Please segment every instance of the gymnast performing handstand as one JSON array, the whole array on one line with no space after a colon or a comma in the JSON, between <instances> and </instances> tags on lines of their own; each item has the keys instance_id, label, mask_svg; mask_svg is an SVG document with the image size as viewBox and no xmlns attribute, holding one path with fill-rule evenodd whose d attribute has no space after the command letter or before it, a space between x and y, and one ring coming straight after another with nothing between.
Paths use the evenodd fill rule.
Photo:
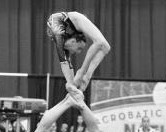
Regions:
<instances>
[{"instance_id":1,"label":"gymnast performing handstand","mask_svg":"<svg viewBox=\"0 0 166 132\"><path fill-rule=\"evenodd\" d=\"M58 52L59 59L61 66L62 71L67 81L67 83L70 83L74 85L82 91L86 91L85 90L92 76L94 71L107 53L109 52L110 48L110 46L105 38L99 30L87 17L80 13L76 12L59 12L61 13L56 13L51 15L48 20L47 24L48 28L48 34L55 43L57 48L57 54ZM80 53L84 47L85 47L87 38L91 40L93 42L92 43L88 50L82 65L80 69L77 71L75 77L74 75L73 68L71 62L71 54L78 53ZM70 91L70 89L67 89L70 94L72 95L74 91Z\"/></svg>"}]
</instances>

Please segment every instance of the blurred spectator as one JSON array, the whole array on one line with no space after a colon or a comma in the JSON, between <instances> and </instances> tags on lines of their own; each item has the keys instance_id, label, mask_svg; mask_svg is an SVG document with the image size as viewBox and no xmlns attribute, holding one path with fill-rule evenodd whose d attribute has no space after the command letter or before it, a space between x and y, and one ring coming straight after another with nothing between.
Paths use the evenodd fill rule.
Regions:
<instances>
[{"instance_id":1,"label":"blurred spectator","mask_svg":"<svg viewBox=\"0 0 166 132\"><path fill-rule=\"evenodd\" d=\"M74 132L85 132L86 127L82 116L80 115L78 115L77 120L76 126L74 128Z\"/></svg>"},{"instance_id":2,"label":"blurred spectator","mask_svg":"<svg viewBox=\"0 0 166 132\"><path fill-rule=\"evenodd\" d=\"M13 130L13 128L10 120L8 120L6 115L0 115L0 132L6 132L7 129L9 131L7 132L12 132Z\"/></svg>"},{"instance_id":3,"label":"blurred spectator","mask_svg":"<svg viewBox=\"0 0 166 132\"><path fill-rule=\"evenodd\" d=\"M0 132L5 132L5 128L1 123L0 126Z\"/></svg>"},{"instance_id":4,"label":"blurred spectator","mask_svg":"<svg viewBox=\"0 0 166 132\"><path fill-rule=\"evenodd\" d=\"M150 128L150 119L146 116L145 115L142 119L142 122L140 128L139 127L138 132L156 132L155 129L154 130L151 126Z\"/></svg>"},{"instance_id":5,"label":"blurred spectator","mask_svg":"<svg viewBox=\"0 0 166 132\"><path fill-rule=\"evenodd\" d=\"M68 130L68 124L66 123L62 123L60 128L60 132L67 132Z\"/></svg>"},{"instance_id":6,"label":"blurred spectator","mask_svg":"<svg viewBox=\"0 0 166 132\"><path fill-rule=\"evenodd\" d=\"M50 132L56 132L57 130L57 126L55 121L50 128L49 131Z\"/></svg>"},{"instance_id":7,"label":"blurred spectator","mask_svg":"<svg viewBox=\"0 0 166 132\"><path fill-rule=\"evenodd\" d=\"M69 132L74 132L74 126L72 126L71 125L70 130Z\"/></svg>"},{"instance_id":8,"label":"blurred spectator","mask_svg":"<svg viewBox=\"0 0 166 132\"><path fill-rule=\"evenodd\" d=\"M2 115L0 115L0 132L5 132L5 121L4 123L5 117Z\"/></svg>"},{"instance_id":9,"label":"blurred spectator","mask_svg":"<svg viewBox=\"0 0 166 132\"><path fill-rule=\"evenodd\" d=\"M20 121L19 124L17 123L19 122L15 121L14 120L13 125L14 132L17 132L17 129L20 129L19 132L26 132L25 128L24 127L21 123ZM16 126L18 125L19 125L20 126ZM18 127L20 128L17 128Z\"/></svg>"}]
</instances>

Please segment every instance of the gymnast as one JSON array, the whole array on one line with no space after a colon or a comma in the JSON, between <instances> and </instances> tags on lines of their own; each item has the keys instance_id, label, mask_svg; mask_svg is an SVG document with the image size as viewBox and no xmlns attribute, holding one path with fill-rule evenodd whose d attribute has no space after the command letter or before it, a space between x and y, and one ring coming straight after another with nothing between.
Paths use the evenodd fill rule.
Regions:
<instances>
[{"instance_id":1,"label":"gymnast","mask_svg":"<svg viewBox=\"0 0 166 132\"><path fill-rule=\"evenodd\" d=\"M47 132L53 123L57 121L57 120L65 111L71 107L75 107L79 109L81 114L83 117L84 121L85 121L88 132L102 132L99 129L98 124L99 122L87 105L84 103L84 99L80 93L77 93L77 97L79 97L80 98L76 101L70 94L67 94L65 98L60 102L52 108L47 111L46 112L43 116L39 124L38 125L37 130L36 128L35 132ZM76 86L67 83L66 86L66 87L75 90L73 89L77 89L73 87L75 87Z\"/></svg>"},{"instance_id":2,"label":"gymnast","mask_svg":"<svg viewBox=\"0 0 166 132\"><path fill-rule=\"evenodd\" d=\"M77 91L67 89L70 94L74 97L73 92L76 92L85 91L86 88L92 76L94 71L102 60L103 60L104 56L109 53L110 47L110 46L105 38L97 27L84 15L80 13L76 12L60 12L58 13L52 14L49 18L47 22L47 33L50 38L55 42L59 59L61 66L62 71L66 79L67 83L70 83L76 86L80 91L75 90ZM86 54L85 58L81 67L76 73L74 77L73 67L71 63L71 54L80 53L84 48L85 47L87 38L91 40L92 42Z\"/></svg>"},{"instance_id":3,"label":"gymnast","mask_svg":"<svg viewBox=\"0 0 166 132\"><path fill-rule=\"evenodd\" d=\"M94 71L105 56L110 51L110 47L107 41L97 27L86 17L82 14L77 12L62 12L56 13L51 15L48 20L47 25L47 32L49 37L55 42L59 59L61 66L62 71L67 81L66 88L69 93L66 98L45 113L35 132L45 132L50 127L52 123L58 119L61 114L69 108L73 106L77 106L81 113L87 126L88 132L99 132L98 123L92 112L86 105L84 102L84 96L82 91L85 91L88 84L92 76ZM73 67L71 63L71 54L78 53L82 51L86 44L86 39L88 38L92 41L92 45L90 46L88 50L81 68L77 71L75 77L74 74Z\"/></svg>"}]
</instances>

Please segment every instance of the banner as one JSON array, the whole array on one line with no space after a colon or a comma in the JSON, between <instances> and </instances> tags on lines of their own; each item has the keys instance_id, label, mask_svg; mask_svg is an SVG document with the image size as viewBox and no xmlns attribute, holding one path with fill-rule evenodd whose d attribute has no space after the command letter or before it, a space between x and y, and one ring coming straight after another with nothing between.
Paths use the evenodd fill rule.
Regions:
<instances>
[{"instance_id":1,"label":"banner","mask_svg":"<svg viewBox=\"0 0 166 132\"><path fill-rule=\"evenodd\" d=\"M138 132L138 129L141 125L141 121L143 116L148 116L150 120L150 126L155 129L159 132L164 132L166 129L166 105L156 105L153 101L153 91L156 85L156 82L139 82L119 81L97 80L93 80L91 86L92 86L91 93L92 93L91 100L91 108L100 122L99 126L102 131L105 132Z\"/></svg>"}]
</instances>

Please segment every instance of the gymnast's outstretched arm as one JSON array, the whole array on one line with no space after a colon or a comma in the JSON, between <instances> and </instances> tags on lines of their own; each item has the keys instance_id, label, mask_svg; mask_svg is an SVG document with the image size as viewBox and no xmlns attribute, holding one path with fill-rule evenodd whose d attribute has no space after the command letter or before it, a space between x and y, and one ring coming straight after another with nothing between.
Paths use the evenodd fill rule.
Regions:
<instances>
[{"instance_id":1,"label":"gymnast's outstretched arm","mask_svg":"<svg viewBox=\"0 0 166 132\"><path fill-rule=\"evenodd\" d=\"M57 119L69 108L74 105L74 103L72 99L69 95L69 93L63 100L52 108L45 112L36 130L34 131L37 132L46 132Z\"/></svg>"},{"instance_id":2,"label":"gymnast's outstretched arm","mask_svg":"<svg viewBox=\"0 0 166 132\"><path fill-rule=\"evenodd\" d=\"M95 117L93 113L89 108L84 102L82 102L82 106L80 110L81 114L82 115L87 127L88 132L102 132L100 131L98 126L99 122L96 117Z\"/></svg>"},{"instance_id":3,"label":"gymnast's outstretched arm","mask_svg":"<svg viewBox=\"0 0 166 132\"><path fill-rule=\"evenodd\" d=\"M88 107L83 100L82 95L83 94L77 93L77 95L75 95L78 99L79 102L77 102L69 95L71 94L67 94L66 98L62 100L62 101L52 108L45 113L40 122L35 132L46 132L55 121L69 108L73 106L78 107L82 115L87 126L88 131L91 132L100 132L99 128L98 127L98 122L91 110ZM69 89L75 89L74 86L70 85L67 86L72 88Z\"/></svg>"}]
</instances>

